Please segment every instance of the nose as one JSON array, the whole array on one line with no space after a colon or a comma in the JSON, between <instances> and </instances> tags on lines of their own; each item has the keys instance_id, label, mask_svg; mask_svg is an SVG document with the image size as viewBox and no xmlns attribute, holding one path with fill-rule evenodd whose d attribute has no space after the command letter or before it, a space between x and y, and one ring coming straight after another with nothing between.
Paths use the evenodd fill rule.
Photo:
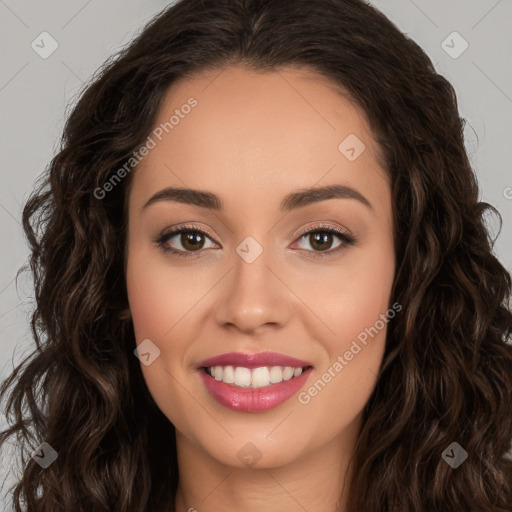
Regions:
<instances>
[{"instance_id":1,"label":"nose","mask_svg":"<svg viewBox=\"0 0 512 512\"><path fill-rule=\"evenodd\" d=\"M271 264L265 250L255 261L249 263L236 254L233 260L233 267L220 285L215 317L217 324L222 327L234 327L245 333L258 331L264 328L271 327L275 329L283 327L288 321L291 314L293 294L286 285L286 278Z\"/></svg>"}]
</instances>

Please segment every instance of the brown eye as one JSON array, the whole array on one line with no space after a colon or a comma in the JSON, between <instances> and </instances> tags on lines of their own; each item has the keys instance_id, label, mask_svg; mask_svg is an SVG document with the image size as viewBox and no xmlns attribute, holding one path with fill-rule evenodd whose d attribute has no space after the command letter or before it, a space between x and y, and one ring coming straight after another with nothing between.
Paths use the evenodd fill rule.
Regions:
<instances>
[{"instance_id":1,"label":"brown eye","mask_svg":"<svg viewBox=\"0 0 512 512\"><path fill-rule=\"evenodd\" d=\"M201 254L208 240L214 245L209 247L215 247L215 243L207 233L200 229L189 227L182 227L169 232L164 233L155 240L158 247L165 253L171 253L178 257L194 256L194 253ZM337 228L329 226L319 226L303 233L299 238L300 241L306 240L312 248L305 250L313 256L332 255L357 242L356 239L351 235ZM332 249L335 237L339 239L339 243ZM178 242L171 243L174 238Z\"/></svg>"},{"instance_id":2,"label":"brown eye","mask_svg":"<svg viewBox=\"0 0 512 512\"><path fill-rule=\"evenodd\" d=\"M311 249L306 248L307 252L316 253L326 253L326 255L334 254L348 246L355 243L355 238L351 235L331 226L317 226L305 232L300 237L300 241L304 240L310 245ZM338 237L339 243L333 247L334 239Z\"/></svg>"},{"instance_id":3,"label":"brown eye","mask_svg":"<svg viewBox=\"0 0 512 512\"><path fill-rule=\"evenodd\" d=\"M212 239L202 230L183 227L163 234L154 242L165 252L170 252L180 256L187 256L204 248L205 241ZM170 242L176 239L173 243Z\"/></svg>"},{"instance_id":4,"label":"brown eye","mask_svg":"<svg viewBox=\"0 0 512 512\"><path fill-rule=\"evenodd\" d=\"M204 242L204 236L199 232L188 231L186 232L182 232L180 237L180 241L184 249L194 251L201 249Z\"/></svg>"},{"instance_id":5,"label":"brown eye","mask_svg":"<svg viewBox=\"0 0 512 512\"><path fill-rule=\"evenodd\" d=\"M333 234L328 232L322 231L318 231L309 235L309 241L313 249L320 251L330 249L333 243Z\"/></svg>"}]
</instances>

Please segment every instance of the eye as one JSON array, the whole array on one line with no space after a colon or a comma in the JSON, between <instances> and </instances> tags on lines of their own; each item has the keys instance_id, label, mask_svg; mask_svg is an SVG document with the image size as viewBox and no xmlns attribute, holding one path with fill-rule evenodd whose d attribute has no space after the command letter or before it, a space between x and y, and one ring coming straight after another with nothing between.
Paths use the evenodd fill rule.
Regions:
<instances>
[{"instance_id":1,"label":"eye","mask_svg":"<svg viewBox=\"0 0 512 512\"><path fill-rule=\"evenodd\" d=\"M183 226L179 228L164 232L154 241L159 248L165 253L171 253L179 257L190 257L199 252L204 248L205 239L212 240L208 233L194 226ZM313 257L322 257L324 253L331 255L342 250L347 246L355 244L357 241L354 236L345 232L338 228L328 225L313 226L300 234L300 241L305 239L313 249L306 252L315 253ZM339 245L333 250L327 250L331 248L333 236L341 241ZM170 243L175 237L181 248L175 248Z\"/></svg>"},{"instance_id":2,"label":"eye","mask_svg":"<svg viewBox=\"0 0 512 512\"><path fill-rule=\"evenodd\" d=\"M193 226L182 226L182 227L162 233L155 241L158 247L164 252L170 252L179 257L186 257L193 256L193 253L198 251L203 248L203 245L206 238L211 240L210 236L204 231ZM178 243L182 248L177 248L169 247L169 243L173 238L177 238Z\"/></svg>"},{"instance_id":3,"label":"eye","mask_svg":"<svg viewBox=\"0 0 512 512\"><path fill-rule=\"evenodd\" d=\"M319 225L311 227L300 235L300 240L305 240L313 249L313 251L307 251L315 253L311 255L315 257L322 257L325 255L317 253L326 253L326 255L331 255L342 250L347 246L355 244L356 240L354 236L336 227L328 225ZM342 241L334 249L330 250L333 243L333 238L337 238Z\"/></svg>"}]
</instances>

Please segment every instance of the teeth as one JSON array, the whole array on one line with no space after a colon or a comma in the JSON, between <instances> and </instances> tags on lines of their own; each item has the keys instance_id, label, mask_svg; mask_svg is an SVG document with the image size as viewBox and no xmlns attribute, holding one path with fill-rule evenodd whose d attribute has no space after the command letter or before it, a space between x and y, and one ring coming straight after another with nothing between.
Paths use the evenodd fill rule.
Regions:
<instances>
[{"instance_id":1,"label":"teeth","mask_svg":"<svg viewBox=\"0 0 512 512\"><path fill-rule=\"evenodd\" d=\"M249 387L251 383L251 371L247 368L241 367L237 367L234 373L235 385L245 387ZM222 372L222 367L221 370Z\"/></svg>"},{"instance_id":2,"label":"teeth","mask_svg":"<svg viewBox=\"0 0 512 512\"><path fill-rule=\"evenodd\" d=\"M251 383L253 387L264 387L269 385L270 381L269 377L270 375L269 369L266 367L260 367L252 370Z\"/></svg>"},{"instance_id":3,"label":"teeth","mask_svg":"<svg viewBox=\"0 0 512 512\"><path fill-rule=\"evenodd\" d=\"M234 369L233 366L226 366L228 367L224 367L222 377L223 382L228 383L234 383L235 381Z\"/></svg>"},{"instance_id":4,"label":"teeth","mask_svg":"<svg viewBox=\"0 0 512 512\"><path fill-rule=\"evenodd\" d=\"M282 374L283 378L283 380L287 380L291 379L294 375L294 368L290 367L285 367Z\"/></svg>"},{"instance_id":5,"label":"teeth","mask_svg":"<svg viewBox=\"0 0 512 512\"><path fill-rule=\"evenodd\" d=\"M207 373L217 380L220 381L242 387L260 388L279 383L301 375L303 369L299 368L275 366L273 367L260 367L252 369L241 367L225 366L227 367L217 366L207 368Z\"/></svg>"},{"instance_id":6,"label":"teeth","mask_svg":"<svg viewBox=\"0 0 512 512\"><path fill-rule=\"evenodd\" d=\"M272 367L269 373L269 379L271 383L278 383L282 381L283 379L283 372L282 368L278 366L273 366L275 367Z\"/></svg>"}]
</instances>

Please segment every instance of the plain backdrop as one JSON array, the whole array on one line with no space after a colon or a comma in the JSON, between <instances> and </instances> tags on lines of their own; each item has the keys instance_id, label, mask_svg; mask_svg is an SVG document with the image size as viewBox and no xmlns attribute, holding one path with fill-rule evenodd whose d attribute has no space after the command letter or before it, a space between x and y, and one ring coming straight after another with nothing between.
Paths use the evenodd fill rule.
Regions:
<instances>
[{"instance_id":1,"label":"plain backdrop","mask_svg":"<svg viewBox=\"0 0 512 512\"><path fill-rule=\"evenodd\" d=\"M105 2L94 0L54 0L43 2L32 0L0 0L0 101L1 123L0 152L0 357L1 379L5 379L14 366L32 347L29 323L33 292L29 274L21 274L16 288L15 274L26 261L28 253L20 223L22 207L33 188L35 180L54 156L63 127L67 105L73 104L82 85L109 56L131 40L145 23L169 3L156 0L112 0ZM512 129L512 2L508 0L372 0L372 4L381 10L404 32L415 40L429 55L439 72L453 84L457 94L460 113L467 121L466 146L481 187L481 199L494 205L503 217L502 231L495 245L495 252L510 272L512 268ZM14 459L3 451L0 484L6 476L5 493L11 480L8 474ZM492 234L497 234L497 219L489 218ZM57 44L57 48L47 59L40 56ZM9 510L2 495L0 510ZM0 428L5 428L5 420L2 415Z\"/></svg>"}]
</instances>

